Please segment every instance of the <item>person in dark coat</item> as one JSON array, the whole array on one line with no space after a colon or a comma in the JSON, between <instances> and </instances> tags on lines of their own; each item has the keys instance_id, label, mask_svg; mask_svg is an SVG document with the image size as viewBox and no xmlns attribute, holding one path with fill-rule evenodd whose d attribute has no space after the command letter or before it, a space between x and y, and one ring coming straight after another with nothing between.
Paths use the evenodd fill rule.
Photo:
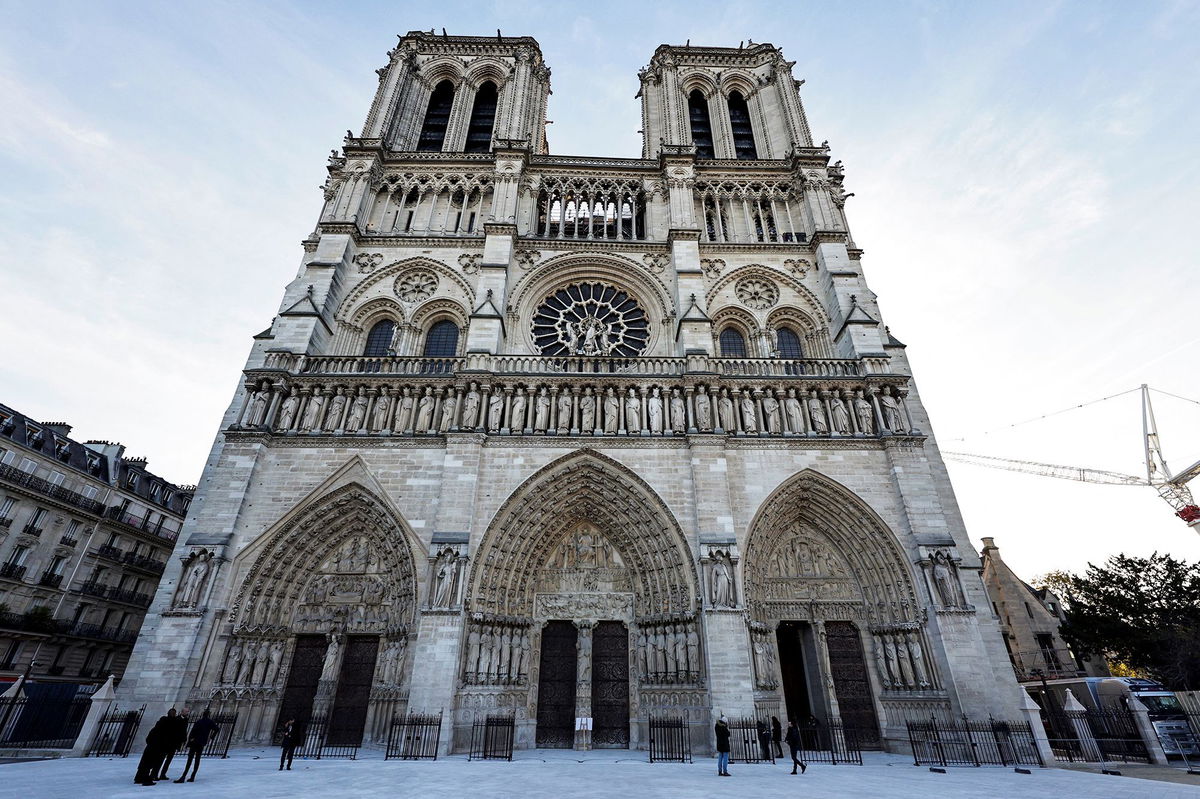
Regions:
<instances>
[{"instance_id":1,"label":"person in dark coat","mask_svg":"<svg viewBox=\"0 0 1200 799\"><path fill-rule=\"evenodd\" d=\"M726 718L723 714L716 723L714 728L716 739L716 745L718 756L718 772L719 776L731 776L728 771L730 752L730 731Z\"/></svg>"},{"instance_id":2,"label":"person in dark coat","mask_svg":"<svg viewBox=\"0 0 1200 799\"><path fill-rule=\"evenodd\" d=\"M798 766L802 774L806 771L807 765L797 757L801 743L800 734L794 720L790 720L786 736L786 741L789 747L791 758L793 762L793 775L797 773L796 769Z\"/></svg>"},{"instance_id":3,"label":"person in dark coat","mask_svg":"<svg viewBox=\"0 0 1200 799\"><path fill-rule=\"evenodd\" d=\"M185 744L187 738L188 720L185 713L177 714L173 707L168 712L167 717L171 723L166 737L163 760L156 780L163 780L170 779L167 774L175 753Z\"/></svg>"},{"instance_id":4,"label":"person in dark coat","mask_svg":"<svg viewBox=\"0 0 1200 799\"><path fill-rule=\"evenodd\" d=\"M187 759L181 777L174 782L195 781L202 754L213 734L217 731L218 725L211 719L209 710L205 709L200 718L193 726L187 740ZM191 776L187 777L188 767L192 768Z\"/></svg>"},{"instance_id":5,"label":"person in dark coat","mask_svg":"<svg viewBox=\"0 0 1200 799\"><path fill-rule=\"evenodd\" d=\"M296 724L294 718L285 723L281 740L281 745L282 749L279 770L284 770L285 762L287 770L291 770L295 750L302 740L302 735L300 726Z\"/></svg>"},{"instance_id":6,"label":"person in dark coat","mask_svg":"<svg viewBox=\"0 0 1200 799\"><path fill-rule=\"evenodd\" d=\"M781 746L782 736L782 732L781 723L777 716L772 716L771 720L772 736L776 757L782 758L783 754Z\"/></svg>"},{"instance_id":7,"label":"person in dark coat","mask_svg":"<svg viewBox=\"0 0 1200 799\"><path fill-rule=\"evenodd\" d=\"M175 711L172 707L165 716L160 718L148 734L146 738L146 747L139 761L135 779L135 783L145 786L153 786L160 770L170 739L172 726L174 723Z\"/></svg>"}]
</instances>

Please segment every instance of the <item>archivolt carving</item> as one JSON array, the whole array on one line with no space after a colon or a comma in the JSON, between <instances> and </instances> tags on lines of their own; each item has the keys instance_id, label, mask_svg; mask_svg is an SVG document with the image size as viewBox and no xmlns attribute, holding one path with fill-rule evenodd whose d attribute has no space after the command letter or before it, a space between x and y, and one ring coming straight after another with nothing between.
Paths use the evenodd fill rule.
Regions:
<instances>
[{"instance_id":1,"label":"archivolt carving","mask_svg":"<svg viewBox=\"0 0 1200 799\"><path fill-rule=\"evenodd\" d=\"M551 463L527 480L497 512L480 548L470 579L471 610L513 616L530 616L542 566L553 562L569 537L586 550L588 559L603 556L609 564L624 563L635 599L638 616L690 612L698 605L698 581L685 539L672 514L652 490L629 469L594 451L582 450ZM609 544L612 552L598 553L591 549L599 539ZM594 533L584 545L581 531L584 521Z\"/></svg>"},{"instance_id":2,"label":"archivolt carving","mask_svg":"<svg viewBox=\"0 0 1200 799\"><path fill-rule=\"evenodd\" d=\"M827 328L830 323L824 307L815 295L799 281L779 271L756 264L750 264L730 270L714 283L706 292L706 301L710 306L721 291L732 283L748 278L778 282L793 291L810 306L804 310L822 323Z\"/></svg>"},{"instance_id":3,"label":"archivolt carving","mask_svg":"<svg viewBox=\"0 0 1200 799\"><path fill-rule=\"evenodd\" d=\"M807 470L785 481L764 503L751 526L745 561L746 594L754 616L762 621L780 617L776 604L795 606L798 602L843 603L861 608L862 617L873 624L891 624L915 621L919 610L914 590L912 573L897 540L881 519L851 492L826 477Z\"/></svg>"},{"instance_id":4,"label":"archivolt carving","mask_svg":"<svg viewBox=\"0 0 1200 799\"><path fill-rule=\"evenodd\" d=\"M374 292L384 296L392 295L389 284L402 273L415 269L425 269L434 273L448 285L456 287L467 300L468 305L472 304L474 297L474 290L464 278L446 265L430 258L414 257L393 262L376 270L350 291L341 303L335 317L341 321L357 316L356 311L365 298Z\"/></svg>"},{"instance_id":5,"label":"archivolt carving","mask_svg":"<svg viewBox=\"0 0 1200 799\"><path fill-rule=\"evenodd\" d=\"M270 534L265 546L238 557L254 558L231 607L229 619L237 633L302 631L323 632L334 627L351 631L386 633L404 629L412 620L415 605L416 585L413 554L407 531L378 498L358 484L348 485L319 500L308 510Z\"/></svg>"}]
</instances>

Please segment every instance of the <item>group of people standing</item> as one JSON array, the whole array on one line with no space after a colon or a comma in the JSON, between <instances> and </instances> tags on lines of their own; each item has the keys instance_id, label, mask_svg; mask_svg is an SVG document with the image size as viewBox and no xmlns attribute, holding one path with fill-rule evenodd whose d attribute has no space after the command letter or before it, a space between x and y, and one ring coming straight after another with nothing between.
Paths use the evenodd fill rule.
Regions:
<instances>
[{"instance_id":1,"label":"group of people standing","mask_svg":"<svg viewBox=\"0 0 1200 799\"><path fill-rule=\"evenodd\" d=\"M789 721L785 736L778 717L772 716L769 730L765 720L759 720L757 727L758 742L762 752L762 759L773 759L771 749L773 745L777 757L783 757L781 741L785 741L788 745L793 766L791 774L804 773L808 766L798 757L801 746L800 733L795 721ZM731 733L727 717L722 714L716 723L714 729L716 740L718 776L731 776L728 770L731 751L730 741Z\"/></svg>"},{"instance_id":2,"label":"group of people standing","mask_svg":"<svg viewBox=\"0 0 1200 799\"><path fill-rule=\"evenodd\" d=\"M219 726L211 718L207 709L202 712L200 719L190 726L186 712L181 714L171 707L166 715L162 716L146 736L146 747L140 759L135 777L134 783L145 786L153 786L159 781L169 779L167 772L176 752L186 745L187 757L183 771L175 783L194 782L203 751ZM189 767L192 774L188 778Z\"/></svg>"}]
</instances>

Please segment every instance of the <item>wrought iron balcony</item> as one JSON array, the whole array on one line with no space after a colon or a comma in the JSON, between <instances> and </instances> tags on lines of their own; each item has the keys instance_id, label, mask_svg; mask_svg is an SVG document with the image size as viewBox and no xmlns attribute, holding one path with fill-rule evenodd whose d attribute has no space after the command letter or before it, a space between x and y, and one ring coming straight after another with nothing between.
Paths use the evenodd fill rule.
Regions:
<instances>
[{"instance_id":1,"label":"wrought iron balcony","mask_svg":"<svg viewBox=\"0 0 1200 799\"><path fill-rule=\"evenodd\" d=\"M41 586L56 588L61 584L63 578L63 574L48 571L44 571L41 576L38 584Z\"/></svg>"},{"instance_id":2,"label":"wrought iron balcony","mask_svg":"<svg viewBox=\"0 0 1200 799\"><path fill-rule=\"evenodd\" d=\"M149 517L139 517L126 512L119 506L113 506L104 510L103 514L106 519L116 522L126 528L143 535L171 542L175 541L177 533L164 528L162 520L153 523L149 521Z\"/></svg>"},{"instance_id":3,"label":"wrought iron balcony","mask_svg":"<svg viewBox=\"0 0 1200 799\"><path fill-rule=\"evenodd\" d=\"M81 593L92 596L103 598L107 596L110 589L106 584L88 580L81 584L77 590Z\"/></svg>"},{"instance_id":4,"label":"wrought iron balcony","mask_svg":"<svg viewBox=\"0 0 1200 799\"><path fill-rule=\"evenodd\" d=\"M137 633L129 630L105 627L95 624L77 623L71 626L68 634L74 636L127 643L131 643L137 639Z\"/></svg>"},{"instance_id":5,"label":"wrought iron balcony","mask_svg":"<svg viewBox=\"0 0 1200 799\"><path fill-rule=\"evenodd\" d=\"M1085 671L1079 667L1074 655L1069 649L1043 649L1011 653L1010 658L1019 681L1035 681L1043 678L1047 679L1070 678L1085 675Z\"/></svg>"},{"instance_id":6,"label":"wrought iron balcony","mask_svg":"<svg viewBox=\"0 0 1200 799\"><path fill-rule=\"evenodd\" d=\"M27 567L10 562L0 565L0 578L6 578L14 580L21 580L27 571Z\"/></svg>"},{"instance_id":7,"label":"wrought iron balcony","mask_svg":"<svg viewBox=\"0 0 1200 799\"><path fill-rule=\"evenodd\" d=\"M156 574L161 574L165 568L165 563L156 559L131 552L126 552L121 559L124 564L132 567L138 569Z\"/></svg>"},{"instance_id":8,"label":"wrought iron balcony","mask_svg":"<svg viewBox=\"0 0 1200 799\"><path fill-rule=\"evenodd\" d=\"M31 524L26 524L21 531L25 534L40 537L44 529Z\"/></svg>"},{"instance_id":9,"label":"wrought iron balcony","mask_svg":"<svg viewBox=\"0 0 1200 799\"><path fill-rule=\"evenodd\" d=\"M97 514L101 513L104 508L103 504L93 499L89 499L78 493L53 484L32 474L8 465L0 465L0 480L31 489L53 499L67 503L90 513Z\"/></svg>"},{"instance_id":10,"label":"wrought iron balcony","mask_svg":"<svg viewBox=\"0 0 1200 799\"><path fill-rule=\"evenodd\" d=\"M95 552L99 556L117 562L121 562L125 553L117 547L106 544L98 547Z\"/></svg>"},{"instance_id":11,"label":"wrought iron balcony","mask_svg":"<svg viewBox=\"0 0 1200 799\"><path fill-rule=\"evenodd\" d=\"M13 520L12 518L0 518L0 529L6 529L11 527Z\"/></svg>"},{"instance_id":12,"label":"wrought iron balcony","mask_svg":"<svg viewBox=\"0 0 1200 799\"><path fill-rule=\"evenodd\" d=\"M145 607L150 604L151 596L128 589L110 588L107 595L108 599L112 600Z\"/></svg>"}]
</instances>

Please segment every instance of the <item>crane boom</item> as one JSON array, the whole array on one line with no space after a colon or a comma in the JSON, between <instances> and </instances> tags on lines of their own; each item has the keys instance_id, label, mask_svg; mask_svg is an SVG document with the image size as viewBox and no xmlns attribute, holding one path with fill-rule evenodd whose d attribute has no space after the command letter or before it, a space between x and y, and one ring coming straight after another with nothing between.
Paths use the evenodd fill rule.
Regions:
<instances>
[{"instance_id":1,"label":"crane boom","mask_svg":"<svg viewBox=\"0 0 1200 799\"><path fill-rule=\"evenodd\" d=\"M948 460L981 466L1076 481L1112 485L1136 485L1143 486L1152 485L1145 478L1113 472L1079 467L1004 458L943 450L942 455Z\"/></svg>"}]
</instances>

